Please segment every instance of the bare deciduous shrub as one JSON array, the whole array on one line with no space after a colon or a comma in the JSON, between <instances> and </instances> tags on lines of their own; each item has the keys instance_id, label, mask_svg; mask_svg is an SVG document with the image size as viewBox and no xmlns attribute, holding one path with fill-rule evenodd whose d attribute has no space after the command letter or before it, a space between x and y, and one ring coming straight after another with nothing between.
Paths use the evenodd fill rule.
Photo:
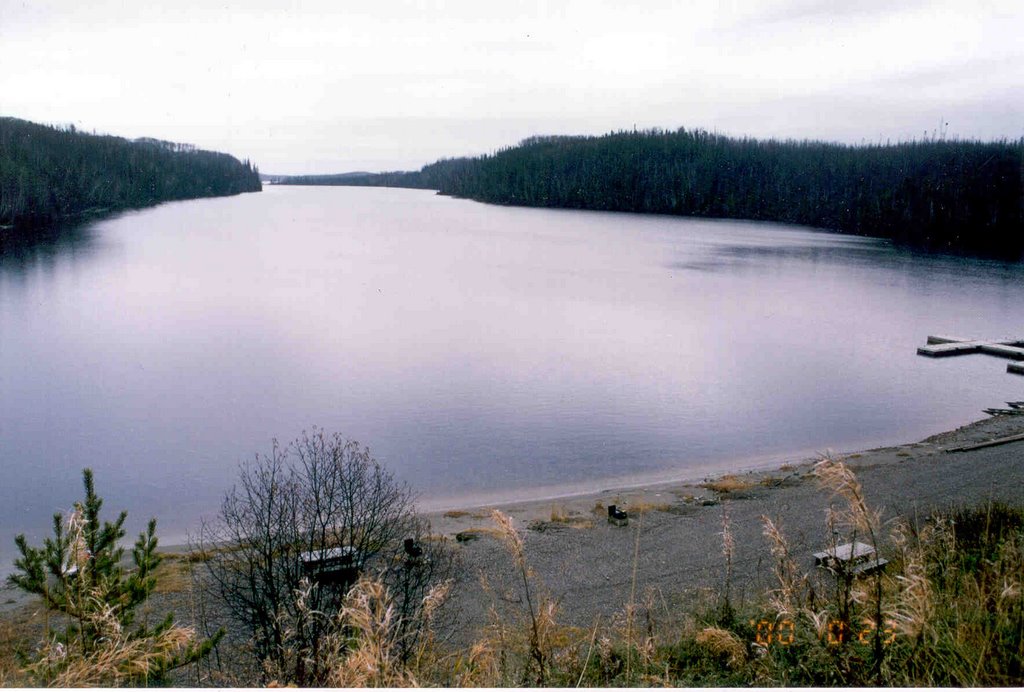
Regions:
<instances>
[{"instance_id":1,"label":"bare deciduous shrub","mask_svg":"<svg viewBox=\"0 0 1024 692\"><path fill-rule=\"evenodd\" d=\"M325 683L328 672L321 664L320 649L337 620L311 615L341 612L346 593L361 573L374 573L391 592L397 615L393 655L406 658L420 633L424 596L432 587L448 578L454 560L444 541L427 540L428 528L415 514L411 489L398 481L359 444L315 428L283 448L275 442L270 455L260 455L242 467L238 484L226 495L217 519L203 526L197 548L211 555L205 563L214 592L249 629L256 657L289 682L304 685ZM330 573L311 571L311 563L333 561ZM410 553L402 543L411 538Z\"/></svg>"}]
</instances>

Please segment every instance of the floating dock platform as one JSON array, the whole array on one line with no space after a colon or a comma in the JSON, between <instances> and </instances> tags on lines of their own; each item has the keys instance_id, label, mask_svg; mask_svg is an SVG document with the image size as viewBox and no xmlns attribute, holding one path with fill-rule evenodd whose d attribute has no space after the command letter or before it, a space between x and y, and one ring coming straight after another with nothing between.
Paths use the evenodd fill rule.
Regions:
<instances>
[{"instance_id":1,"label":"floating dock platform","mask_svg":"<svg viewBox=\"0 0 1024 692\"><path fill-rule=\"evenodd\" d=\"M963 355L978 353L1010 359L1017 362L1010 363L1007 368L1007 373L1024 375L1024 339L1011 338L987 340L976 340L940 335L927 336L927 345L917 348L918 355L935 358Z\"/></svg>"},{"instance_id":2,"label":"floating dock platform","mask_svg":"<svg viewBox=\"0 0 1024 692\"><path fill-rule=\"evenodd\" d=\"M974 340L945 336L928 336L927 345L916 349L919 355L930 357L943 357L979 353L1018 360L1024 360L1024 340L1011 338L994 340Z\"/></svg>"}]
</instances>

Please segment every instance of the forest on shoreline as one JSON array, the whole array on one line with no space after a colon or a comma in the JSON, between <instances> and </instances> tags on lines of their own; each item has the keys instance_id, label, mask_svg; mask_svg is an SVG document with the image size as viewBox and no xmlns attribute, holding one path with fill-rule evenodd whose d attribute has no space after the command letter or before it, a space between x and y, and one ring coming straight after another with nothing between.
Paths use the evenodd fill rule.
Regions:
<instances>
[{"instance_id":1,"label":"forest on shoreline","mask_svg":"<svg viewBox=\"0 0 1024 692\"><path fill-rule=\"evenodd\" d=\"M35 229L84 215L149 206L165 201L229 195L261 190L258 170L248 161L242 162L227 154L196 149L192 146L146 138L133 141L114 136L82 133L70 125L67 129L37 124L13 118L0 117L0 228Z\"/></svg>"},{"instance_id":2,"label":"forest on shoreline","mask_svg":"<svg viewBox=\"0 0 1024 692\"><path fill-rule=\"evenodd\" d=\"M1024 257L1024 140L987 142L935 139L903 143L854 146L823 142L740 139L683 128L676 131L623 131L600 136L533 137L489 155L441 160L412 172L285 177L279 183L298 185L361 185L436 189L442 194L505 205L634 212L781 222L816 227L845 233L886 238L915 248L1018 260Z\"/></svg>"}]
</instances>

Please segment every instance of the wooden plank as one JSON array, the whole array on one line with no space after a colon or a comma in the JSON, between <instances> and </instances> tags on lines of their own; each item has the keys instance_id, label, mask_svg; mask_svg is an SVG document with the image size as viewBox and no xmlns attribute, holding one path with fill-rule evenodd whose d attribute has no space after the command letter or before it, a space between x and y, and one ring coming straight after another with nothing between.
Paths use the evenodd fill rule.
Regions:
<instances>
[{"instance_id":1,"label":"wooden plank","mask_svg":"<svg viewBox=\"0 0 1024 692\"><path fill-rule=\"evenodd\" d=\"M848 572L853 576L864 576L869 575L884 569L888 562L888 560L883 558L879 558L869 562L858 564L852 567Z\"/></svg>"},{"instance_id":2,"label":"wooden plank","mask_svg":"<svg viewBox=\"0 0 1024 692\"><path fill-rule=\"evenodd\" d=\"M1024 360L1024 348L1015 347L1003 344L988 343L980 345L980 351L986 354L1001 357L1010 358L1016 360Z\"/></svg>"},{"instance_id":3,"label":"wooden plank","mask_svg":"<svg viewBox=\"0 0 1024 692\"><path fill-rule=\"evenodd\" d=\"M872 546L860 542L856 542L852 544L848 543L836 547L834 554L834 558L845 561L855 561L870 555L873 555L875 551Z\"/></svg>"},{"instance_id":4,"label":"wooden plank","mask_svg":"<svg viewBox=\"0 0 1024 692\"><path fill-rule=\"evenodd\" d=\"M927 337L927 344L932 345L960 342L971 342L975 340L939 335L931 335Z\"/></svg>"},{"instance_id":5,"label":"wooden plank","mask_svg":"<svg viewBox=\"0 0 1024 692\"><path fill-rule=\"evenodd\" d=\"M838 563L845 563L862 561L874 555L875 551L873 547L867 544L860 542L843 544L829 549L825 551L813 554L816 564L824 564L832 561Z\"/></svg>"},{"instance_id":6,"label":"wooden plank","mask_svg":"<svg viewBox=\"0 0 1024 692\"><path fill-rule=\"evenodd\" d=\"M1016 337L1006 337L990 339L973 339L949 336L947 335L931 335L927 337L926 343L930 345L937 345L949 343L970 343L974 342L983 343L990 343L1011 345L1024 346L1024 340Z\"/></svg>"},{"instance_id":7,"label":"wooden plank","mask_svg":"<svg viewBox=\"0 0 1024 692\"><path fill-rule=\"evenodd\" d=\"M1024 409L1014 408L987 408L983 410L987 415L998 416L1005 416L1009 415L1013 416L1020 415L1024 416Z\"/></svg>"},{"instance_id":8,"label":"wooden plank","mask_svg":"<svg viewBox=\"0 0 1024 692\"><path fill-rule=\"evenodd\" d=\"M1024 375L1024 363L1009 363L1007 369L1007 371L1012 374Z\"/></svg>"},{"instance_id":9,"label":"wooden plank","mask_svg":"<svg viewBox=\"0 0 1024 692\"><path fill-rule=\"evenodd\" d=\"M946 449L948 453L969 451L1024 440L1024 434L1019 434L978 443L966 445L954 448Z\"/></svg>"},{"instance_id":10,"label":"wooden plank","mask_svg":"<svg viewBox=\"0 0 1024 692\"><path fill-rule=\"evenodd\" d=\"M983 342L956 342L924 346L917 349L917 354L934 358L959 355L979 352L983 346Z\"/></svg>"}]
</instances>

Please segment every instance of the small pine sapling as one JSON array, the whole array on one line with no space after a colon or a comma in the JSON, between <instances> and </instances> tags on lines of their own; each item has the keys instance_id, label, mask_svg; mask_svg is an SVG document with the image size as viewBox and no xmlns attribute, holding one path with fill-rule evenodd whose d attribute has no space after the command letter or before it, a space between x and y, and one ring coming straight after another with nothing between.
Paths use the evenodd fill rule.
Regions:
<instances>
[{"instance_id":1,"label":"small pine sapling","mask_svg":"<svg viewBox=\"0 0 1024 692\"><path fill-rule=\"evenodd\" d=\"M205 656L223 635L222 630L208 640L198 642L191 631L175 626L172 612L154 628L143 625L133 628L136 607L145 602L156 586L156 570L162 559L157 552L156 520L152 518L132 549L133 568L124 567L124 547L118 544L125 534L123 526L128 514L122 511L114 522L100 521L103 500L95 493L93 474L88 468L83 471L85 500L77 503L66 518L58 513L53 516L53 537L44 539L42 548L29 546L24 534L18 535L15 541L21 556L15 560L16 571L8 579L13 586L42 598L46 607L66 615L66 629L52 644L60 644L65 653L58 670L40 660L30 668L35 671L45 671L44 680L58 679L64 668L94 659L110 660L109 649L116 641L120 650L144 652L144 666L139 660L125 661L123 671L112 670L110 679L119 682L160 679L171 669L193 662ZM165 646L169 639L179 643L173 647Z\"/></svg>"}]
</instances>

